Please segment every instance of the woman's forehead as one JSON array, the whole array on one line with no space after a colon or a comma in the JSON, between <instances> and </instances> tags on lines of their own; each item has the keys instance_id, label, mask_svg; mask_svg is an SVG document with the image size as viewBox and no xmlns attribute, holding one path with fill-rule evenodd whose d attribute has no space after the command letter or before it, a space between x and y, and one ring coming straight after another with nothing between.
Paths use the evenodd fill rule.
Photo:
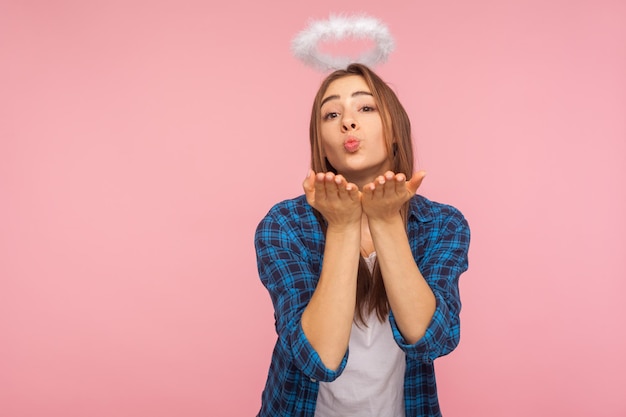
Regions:
<instances>
[{"instance_id":1,"label":"woman's forehead","mask_svg":"<svg viewBox=\"0 0 626 417\"><path fill-rule=\"evenodd\" d=\"M364 78L360 75L353 74L355 75L348 75L337 79L332 81L328 86L326 90L336 89L349 88L353 86L357 86L361 88L368 88L367 84Z\"/></svg>"},{"instance_id":2,"label":"woman's forehead","mask_svg":"<svg viewBox=\"0 0 626 417\"><path fill-rule=\"evenodd\" d=\"M331 99L343 98L355 95L361 95L364 93L370 93L367 95L371 95L371 91L364 78L359 75L352 75L343 77L333 81L327 87L322 99L322 103Z\"/></svg>"}]
</instances>

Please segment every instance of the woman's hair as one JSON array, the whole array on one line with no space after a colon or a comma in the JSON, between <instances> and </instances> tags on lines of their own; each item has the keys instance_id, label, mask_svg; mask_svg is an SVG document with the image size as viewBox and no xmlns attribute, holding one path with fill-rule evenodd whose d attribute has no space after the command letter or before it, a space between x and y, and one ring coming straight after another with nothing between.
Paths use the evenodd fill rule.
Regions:
<instances>
[{"instance_id":1,"label":"woman's hair","mask_svg":"<svg viewBox=\"0 0 626 417\"><path fill-rule=\"evenodd\" d=\"M321 125L322 119L321 104L328 87L332 82L341 78L354 75L361 76L369 87L379 111L382 120L383 134L391 169L395 173L403 173L409 179L413 173L414 156L413 152L410 121L406 112L394 92L381 78L365 65L359 64L351 64L344 70L336 70L325 78L321 84L313 102L310 124L311 168L316 172L332 172L337 173L325 156L321 136ZM359 263L359 269L357 281L356 318L359 322L364 323L366 315L375 310L379 319L384 322L389 312L389 306L378 262L376 262L371 275L365 261L361 256ZM409 202L401 208L401 214L406 225ZM320 213L315 212L325 232L325 222Z\"/></svg>"}]
</instances>

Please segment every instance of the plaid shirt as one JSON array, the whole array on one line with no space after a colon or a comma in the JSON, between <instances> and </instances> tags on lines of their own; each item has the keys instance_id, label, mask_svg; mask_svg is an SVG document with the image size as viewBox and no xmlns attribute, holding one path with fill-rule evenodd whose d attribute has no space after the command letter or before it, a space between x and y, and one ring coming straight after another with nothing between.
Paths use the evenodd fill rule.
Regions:
<instances>
[{"instance_id":1,"label":"plaid shirt","mask_svg":"<svg viewBox=\"0 0 626 417\"><path fill-rule=\"evenodd\" d=\"M313 294L322 268L325 238L319 223L304 196L276 204L257 226L255 241L260 279L269 292L274 307L275 324L278 337L273 353L266 385L262 395L262 403L258 417L314 417L319 381L332 381L340 376L348 360L347 351L337 371L326 368L306 337L301 326L301 316ZM436 296L436 310L425 335L416 344L408 344L400 334L392 312L389 317L395 341L406 354L404 393L406 417L430 417L441 416L437 394L433 362L436 358L450 353L458 344L460 333L459 315L461 307L458 284L459 276L468 268L469 228L464 216L454 207L430 201L422 196L417 195L411 199L408 217L408 237L415 261Z\"/></svg>"}]
</instances>

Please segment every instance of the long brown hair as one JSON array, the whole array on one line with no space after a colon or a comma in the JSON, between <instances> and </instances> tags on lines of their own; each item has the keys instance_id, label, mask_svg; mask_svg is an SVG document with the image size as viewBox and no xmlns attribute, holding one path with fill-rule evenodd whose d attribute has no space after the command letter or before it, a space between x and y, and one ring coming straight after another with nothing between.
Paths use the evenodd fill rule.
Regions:
<instances>
[{"instance_id":1,"label":"long brown hair","mask_svg":"<svg viewBox=\"0 0 626 417\"><path fill-rule=\"evenodd\" d=\"M394 173L404 173L408 179L413 173L413 166L414 160L410 121L406 112L394 92L381 78L365 65L359 64L351 64L345 69L335 71L326 77L321 84L313 102L310 124L311 168L316 172L322 172L335 171L326 158L323 148L321 137L321 103L329 85L334 81L347 76L356 75L361 76L368 86L378 107L382 119L383 133L390 165ZM371 275L364 259L360 256L357 283L356 306L356 318L360 323L365 323L364 317L375 310L379 319L384 322L389 312L389 306L379 265L375 263L374 269ZM409 202L401 208L401 214L406 226ZM315 212L324 230L326 230L325 223L320 213Z\"/></svg>"}]
</instances>

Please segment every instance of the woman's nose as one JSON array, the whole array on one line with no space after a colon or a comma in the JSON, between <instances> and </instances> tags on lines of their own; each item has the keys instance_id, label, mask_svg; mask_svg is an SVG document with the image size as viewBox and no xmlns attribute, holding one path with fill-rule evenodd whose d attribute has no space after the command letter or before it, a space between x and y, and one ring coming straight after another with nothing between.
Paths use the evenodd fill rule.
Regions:
<instances>
[{"instance_id":1,"label":"woman's nose","mask_svg":"<svg viewBox=\"0 0 626 417\"><path fill-rule=\"evenodd\" d=\"M355 121L353 120L346 120L344 119L342 123L342 129L345 131L352 130L356 129L357 126Z\"/></svg>"}]
</instances>

